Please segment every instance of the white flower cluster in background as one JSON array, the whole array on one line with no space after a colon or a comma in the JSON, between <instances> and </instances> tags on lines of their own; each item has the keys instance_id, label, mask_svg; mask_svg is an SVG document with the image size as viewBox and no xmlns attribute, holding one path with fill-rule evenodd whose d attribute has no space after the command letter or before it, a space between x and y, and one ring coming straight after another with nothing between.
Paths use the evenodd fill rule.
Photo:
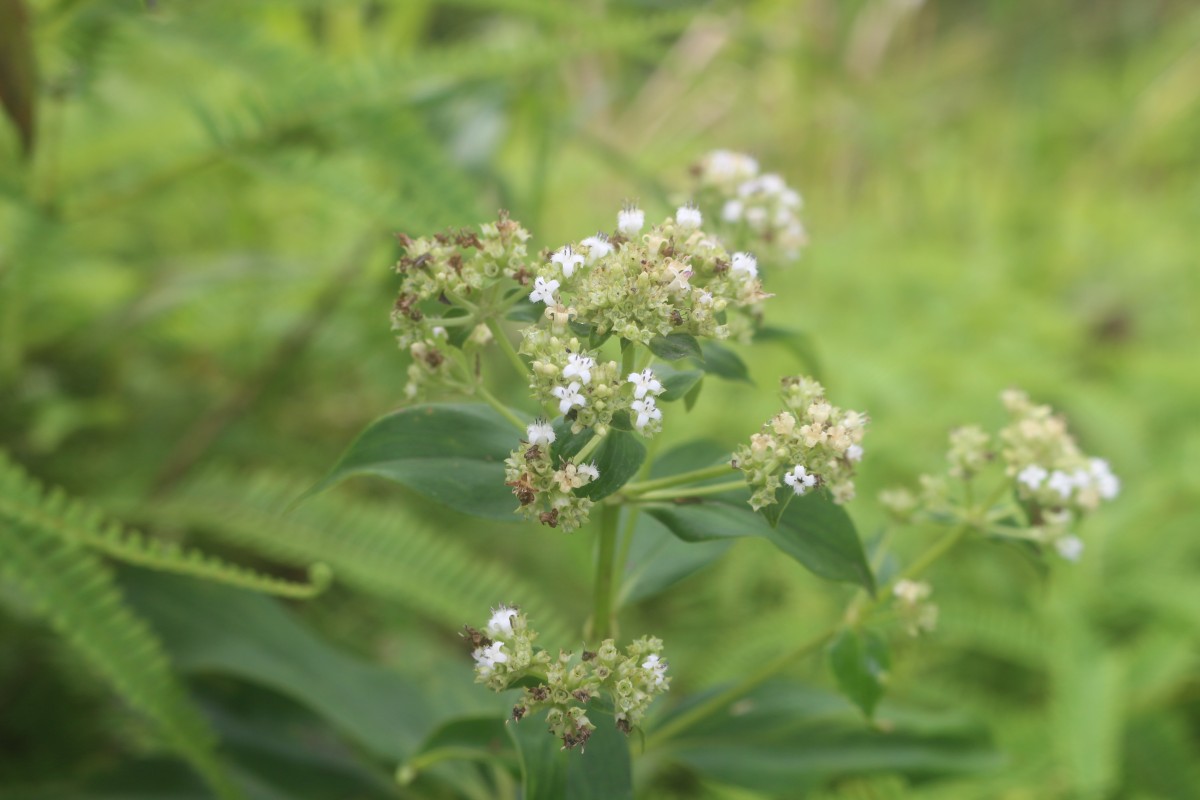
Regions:
<instances>
[{"instance_id":1,"label":"white flower cluster in background","mask_svg":"<svg viewBox=\"0 0 1200 800\"><path fill-rule=\"evenodd\" d=\"M803 202L801 195L787 184L781 176L773 173L760 174L758 162L750 156L725 150L716 150L703 157L694 170L700 185L702 205L719 208L719 216L734 241L758 242L785 261L793 261L799 258L801 249L808 244L807 233L799 217Z\"/></svg>"},{"instance_id":2,"label":"white flower cluster in background","mask_svg":"<svg viewBox=\"0 0 1200 800\"><path fill-rule=\"evenodd\" d=\"M546 708L546 723L551 732L562 741L565 749L585 746L596 726L587 716L587 708L593 699L600 698L611 703L616 728L627 734L640 724L653 699L669 690L668 663L662 657L662 641L653 637L642 637L620 651L612 639L605 639L595 651L585 651L578 657L567 651L560 651L556 659L548 651L532 649L537 633L530 629L523 614L514 605L496 608L483 631L466 626L465 634L471 643L477 681L500 693L525 678L522 697L512 710L512 721L519 723L531 714Z\"/></svg>"},{"instance_id":3,"label":"white flower cluster in background","mask_svg":"<svg viewBox=\"0 0 1200 800\"><path fill-rule=\"evenodd\" d=\"M827 488L835 502L843 503L853 498L855 465L863 456L862 441L868 419L865 414L833 406L825 399L824 390L820 383L808 377L789 377L781 382L785 409L765 423L759 433L752 435L749 444L741 446L734 454L732 465L743 472L753 493L749 502L756 510L777 503L777 491L783 484L795 495L803 495L820 487Z\"/></svg>"},{"instance_id":4,"label":"white flower cluster in background","mask_svg":"<svg viewBox=\"0 0 1200 800\"><path fill-rule=\"evenodd\" d=\"M928 600L932 592L931 586L927 582L901 579L893 587L894 608L909 634L913 636L931 632L935 629L938 617L938 606Z\"/></svg>"}]
</instances>

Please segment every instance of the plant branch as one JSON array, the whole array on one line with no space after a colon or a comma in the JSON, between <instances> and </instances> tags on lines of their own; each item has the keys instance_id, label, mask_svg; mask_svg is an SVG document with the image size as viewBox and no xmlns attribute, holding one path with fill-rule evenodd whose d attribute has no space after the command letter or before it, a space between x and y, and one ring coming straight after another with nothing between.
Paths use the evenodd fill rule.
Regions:
<instances>
[{"instance_id":1,"label":"plant branch","mask_svg":"<svg viewBox=\"0 0 1200 800\"><path fill-rule=\"evenodd\" d=\"M520 375L525 378L529 373L529 368L521 358L513 346L498 319L489 316L485 323L502 351Z\"/></svg>"},{"instance_id":2,"label":"plant branch","mask_svg":"<svg viewBox=\"0 0 1200 800\"><path fill-rule=\"evenodd\" d=\"M645 492L630 498L637 502L706 496L723 493L746 487L746 482L741 479L734 480L710 485L695 487L684 487Z\"/></svg>"},{"instance_id":3,"label":"plant branch","mask_svg":"<svg viewBox=\"0 0 1200 800\"><path fill-rule=\"evenodd\" d=\"M656 479L635 482L626 485L621 493L626 496L634 496L644 494L648 491L697 482L727 475L733 469L727 461L718 465Z\"/></svg>"},{"instance_id":4,"label":"plant branch","mask_svg":"<svg viewBox=\"0 0 1200 800\"><path fill-rule=\"evenodd\" d=\"M615 556L619 510L617 506L605 505L601 507L600 536L598 545L594 593L594 603L591 629L592 639L597 643L612 635L612 621Z\"/></svg>"}]
</instances>

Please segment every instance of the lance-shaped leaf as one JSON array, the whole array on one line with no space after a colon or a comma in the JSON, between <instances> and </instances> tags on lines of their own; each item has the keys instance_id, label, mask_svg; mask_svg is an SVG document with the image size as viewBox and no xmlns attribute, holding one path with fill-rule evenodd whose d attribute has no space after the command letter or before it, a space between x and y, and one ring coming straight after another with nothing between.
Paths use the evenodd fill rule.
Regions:
<instances>
[{"instance_id":1,"label":"lance-shaped leaf","mask_svg":"<svg viewBox=\"0 0 1200 800\"><path fill-rule=\"evenodd\" d=\"M840 632L829 647L829 662L840 689L869 718L873 717L877 705L884 694L890 667L890 660L886 643L879 635L871 631L847 629Z\"/></svg>"},{"instance_id":2,"label":"lance-shaped leaf","mask_svg":"<svg viewBox=\"0 0 1200 800\"><path fill-rule=\"evenodd\" d=\"M472 515L501 520L512 520L516 504L504 478L504 461L522 435L497 412L488 406L472 404L423 404L396 411L372 422L350 446L330 472L304 496L309 496L353 475L370 474L398 482L438 502Z\"/></svg>"}]
</instances>

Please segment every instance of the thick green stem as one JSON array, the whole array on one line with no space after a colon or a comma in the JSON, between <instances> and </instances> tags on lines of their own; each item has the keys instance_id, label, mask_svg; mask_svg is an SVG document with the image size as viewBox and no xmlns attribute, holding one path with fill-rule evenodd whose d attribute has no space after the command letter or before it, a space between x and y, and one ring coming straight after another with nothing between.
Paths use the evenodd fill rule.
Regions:
<instances>
[{"instance_id":1,"label":"thick green stem","mask_svg":"<svg viewBox=\"0 0 1200 800\"><path fill-rule=\"evenodd\" d=\"M648 735L646 742L646 750L659 745L704 719L720 711L747 694L804 656L818 649L834 636L838 628L835 626L775 658L744 677L740 681L676 717Z\"/></svg>"},{"instance_id":2,"label":"thick green stem","mask_svg":"<svg viewBox=\"0 0 1200 800\"><path fill-rule=\"evenodd\" d=\"M598 643L611 635L613 624L612 620L615 556L619 511L617 506L604 505L601 510L600 529L595 577L593 619L591 628L592 640Z\"/></svg>"},{"instance_id":3,"label":"thick green stem","mask_svg":"<svg viewBox=\"0 0 1200 800\"><path fill-rule=\"evenodd\" d=\"M493 317L486 320L486 324L498 345L520 376L525 377L529 374L529 368L521 358L513 346L498 319Z\"/></svg>"},{"instance_id":4,"label":"thick green stem","mask_svg":"<svg viewBox=\"0 0 1200 800\"><path fill-rule=\"evenodd\" d=\"M635 496L653 490L693 483L727 475L733 470L729 462L717 465L661 478L631 483L625 486L621 494L628 496Z\"/></svg>"},{"instance_id":5,"label":"thick green stem","mask_svg":"<svg viewBox=\"0 0 1200 800\"><path fill-rule=\"evenodd\" d=\"M746 487L745 480L738 479L717 484L697 487L685 487L646 492L636 495L633 499L639 502L658 500L667 500L688 497L697 497L723 493Z\"/></svg>"},{"instance_id":6,"label":"thick green stem","mask_svg":"<svg viewBox=\"0 0 1200 800\"><path fill-rule=\"evenodd\" d=\"M592 437L576 455L573 459L574 463L579 464L583 463L586 458L591 455L602 442L605 437L601 435L597 434Z\"/></svg>"}]
</instances>

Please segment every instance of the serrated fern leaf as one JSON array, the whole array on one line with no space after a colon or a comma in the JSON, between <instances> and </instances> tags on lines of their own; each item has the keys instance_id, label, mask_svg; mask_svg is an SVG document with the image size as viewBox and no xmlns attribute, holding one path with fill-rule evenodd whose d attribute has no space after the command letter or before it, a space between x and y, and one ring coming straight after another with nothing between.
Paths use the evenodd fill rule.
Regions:
<instances>
[{"instance_id":1,"label":"serrated fern leaf","mask_svg":"<svg viewBox=\"0 0 1200 800\"><path fill-rule=\"evenodd\" d=\"M330 579L328 568L319 564L310 568L311 583L299 583L272 577L175 543L148 538L105 518L101 512L69 497L60 490L48 491L0 452L0 525L8 524L38 531L45 535L87 546L121 561L157 570L191 575L264 593L294 598L310 598L324 590Z\"/></svg>"},{"instance_id":2,"label":"serrated fern leaf","mask_svg":"<svg viewBox=\"0 0 1200 800\"><path fill-rule=\"evenodd\" d=\"M358 498L347 500L330 493L314 497L288 513L288 508L310 483L262 474L249 479L233 475L208 474L194 479L167 498L152 513L196 525L220 539L290 563L316 559L329 564L342 582L371 594L399 602L453 628L479 619L487 609L500 603L518 603L529 616L548 645L575 639L575 628L563 619L557 602L515 574L456 541L449 531L435 532L397 506Z\"/></svg>"},{"instance_id":3,"label":"serrated fern leaf","mask_svg":"<svg viewBox=\"0 0 1200 800\"><path fill-rule=\"evenodd\" d=\"M213 734L172 673L161 644L140 618L129 609L104 563L77 542L63 539L34 526L3 518L0 522L0 569L56 631L134 708L152 720L168 745L193 765L221 798L236 798L242 795L230 781L216 755Z\"/></svg>"}]
</instances>

